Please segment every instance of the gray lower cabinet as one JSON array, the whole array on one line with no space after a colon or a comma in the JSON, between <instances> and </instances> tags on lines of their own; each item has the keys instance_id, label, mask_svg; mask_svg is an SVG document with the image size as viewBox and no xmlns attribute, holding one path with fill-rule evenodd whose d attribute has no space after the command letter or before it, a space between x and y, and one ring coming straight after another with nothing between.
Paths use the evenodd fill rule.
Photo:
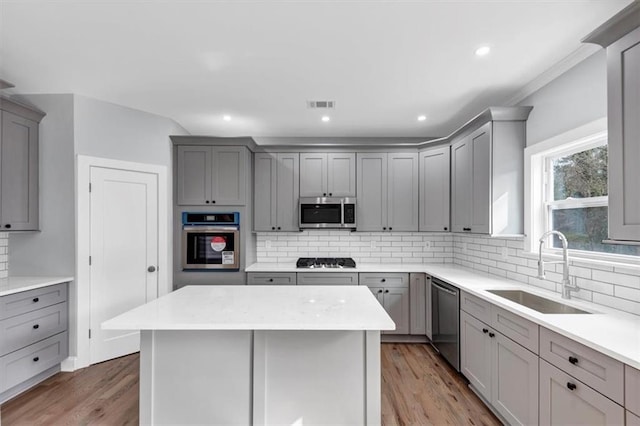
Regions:
<instances>
[{"instance_id":1,"label":"gray lower cabinet","mask_svg":"<svg viewBox=\"0 0 640 426\"><path fill-rule=\"evenodd\" d=\"M254 231L299 231L298 205L299 193L299 153L256 153L254 157Z\"/></svg>"},{"instance_id":2,"label":"gray lower cabinet","mask_svg":"<svg viewBox=\"0 0 640 426\"><path fill-rule=\"evenodd\" d=\"M538 424L538 356L481 321L466 312L461 311L460 316L461 371L476 391L510 424Z\"/></svg>"},{"instance_id":3,"label":"gray lower cabinet","mask_svg":"<svg viewBox=\"0 0 640 426\"><path fill-rule=\"evenodd\" d=\"M297 273L297 285L358 285L358 273L343 273L321 272L310 272L308 273Z\"/></svg>"},{"instance_id":4,"label":"gray lower cabinet","mask_svg":"<svg viewBox=\"0 0 640 426\"><path fill-rule=\"evenodd\" d=\"M624 364L610 357L545 328L541 328L540 337L540 356L548 362L579 380L622 406L624 403Z\"/></svg>"},{"instance_id":5,"label":"gray lower cabinet","mask_svg":"<svg viewBox=\"0 0 640 426\"><path fill-rule=\"evenodd\" d=\"M640 127L638 119L640 112L640 2L632 3L591 33L582 41L597 44L607 49L608 147L608 199L609 236L610 240L631 241L640 241L640 193L636 190L640 184L640 170L638 166L640 159Z\"/></svg>"},{"instance_id":6,"label":"gray lower cabinet","mask_svg":"<svg viewBox=\"0 0 640 426\"><path fill-rule=\"evenodd\" d=\"M419 201L419 231L445 232L450 230L450 146L446 146L428 149L419 153L419 184L420 188Z\"/></svg>"},{"instance_id":7,"label":"gray lower cabinet","mask_svg":"<svg viewBox=\"0 0 640 426\"><path fill-rule=\"evenodd\" d=\"M432 312L431 308L432 304L431 293L431 276L426 275L425 280L425 333L428 339L432 340L433 331L432 320Z\"/></svg>"},{"instance_id":8,"label":"gray lower cabinet","mask_svg":"<svg viewBox=\"0 0 640 426\"><path fill-rule=\"evenodd\" d=\"M67 284L63 283L42 288L0 297L0 360L0 403L4 402L60 370L59 364L68 356L68 338L67 329L68 325Z\"/></svg>"},{"instance_id":9,"label":"gray lower cabinet","mask_svg":"<svg viewBox=\"0 0 640 426\"><path fill-rule=\"evenodd\" d=\"M427 313L426 296L426 275L421 273L413 273L409 274L410 314L409 334L425 336L426 334L426 317Z\"/></svg>"},{"instance_id":10,"label":"gray lower cabinet","mask_svg":"<svg viewBox=\"0 0 640 426\"><path fill-rule=\"evenodd\" d=\"M409 274L405 273L359 273L359 284L367 286L377 298L380 303L395 323L396 329L392 331L386 331L382 334L400 334L405 335L410 333L410 301Z\"/></svg>"},{"instance_id":11,"label":"gray lower cabinet","mask_svg":"<svg viewBox=\"0 0 640 426\"><path fill-rule=\"evenodd\" d=\"M247 284L252 285L296 285L297 281L296 274L295 272L289 273L265 273L251 272L247 274Z\"/></svg>"},{"instance_id":12,"label":"gray lower cabinet","mask_svg":"<svg viewBox=\"0 0 640 426\"><path fill-rule=\"evenodd\" d=\"M228 146L200 146L178 145L177 150L177 205L246 205L246 181L248 172L247 166L249 155L246 147Z\"/></svg>"},{"instance_id":13,"label":"gray lower cabinet","mask_svg":"<svg viewBox=\"0 0 640 426\"><path fill-rule=\"evenodd\" d=\"M358 200L357 219L357 230L362 231L418 231L418 153L357 153L357 196Z\"/></svg>"},{"instance_id":14,"label":"gray lower cabinet","mask_svg":"<svg viewBox=\"0 0 640 426\"><path fill-rule=\"evenodd\" d=\"M0 96L0 231L12 231L37 230L39 226L39 210L38 206L39 196L38 168L39 156L39 123L45 114Z\"/></svg>"},{"instance_id":15,"label":"gray lower cabinet","mask_svg":"<svg viewBox=\"0 0 640 426\"><path fill-rule=\"evenodd\" d=\"M625 411L622 407L578 380L540 358L540 425L623 425L625 421Z\"/></svg>"},{"instance_id":16,"label":"gray lower cabinet","mask_svg":"<svg viewBox=\"0 0 640 426\"><path fill-rule=\"evenodd\" d=\"M640 371L625 364L625 408L640 417Z\"/></svg>"},{"instance_id":17,"label":"gray lower cabinet","mask_svg":"<svg viewBox=\"0 0 640 426\"><path fill-rule=\"evenodd\" d=\"M637 416L630 411L626 410L626 426L640 426L640 416Z\"/></svg>"}]
</instances>

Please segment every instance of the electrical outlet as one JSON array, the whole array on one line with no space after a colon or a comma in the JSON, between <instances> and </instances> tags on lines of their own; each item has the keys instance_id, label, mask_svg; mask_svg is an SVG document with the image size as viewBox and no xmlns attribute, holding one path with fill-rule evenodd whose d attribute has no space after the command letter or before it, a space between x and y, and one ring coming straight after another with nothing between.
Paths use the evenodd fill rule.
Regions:
<instances>
[{"instance_id":1,"label":"electrical outlet","mask_svg":"<svg viewBox=\"0 0 640 426\"><path fill-rule=\"evenodd\" d=\"M467 247L467 243L465 242L463 242L462 245L462 250L465 254L466 253L468 249Z\"/></svg>"},{"instance_id":2,"label":"electrical outlet","mask_svg":"<svg viewBox=\"0 0 640 426\"><path fill-rule=\"evenodd\" d=\"M375 249L376 247L376 241L372 240L370 242L370 248Z\"/></svg>"},{"instance_id":3,"label":"electrical outlet","mask_svg":"<svg viewBox=\"0 0 640 426\"><path fill-rule=\"evenodd\" d=\"M430 241L425 241L425 248L430 249L432 246L432 242Z\"/></svg>"},{"instance_id":4,"label":"electrical outlet","mask_svg":"<svg viewBox=\"0 0 640 426\"><path fill-rule=\"evenodd\" d=\"M503 260L507 260L508 258L508 249L506 246L501 248L501 256Z\"/></svg>"},{"instance_id":5,"label":"electrical outlet","mask_svg":"<svg viewBox=\"0 0 640 426\"><path fill-rule=\"evenodd\" d=\"M267 249L271 249L271 240L266 240L265 243L265 248Z\"/></svg>"}]
</instances>

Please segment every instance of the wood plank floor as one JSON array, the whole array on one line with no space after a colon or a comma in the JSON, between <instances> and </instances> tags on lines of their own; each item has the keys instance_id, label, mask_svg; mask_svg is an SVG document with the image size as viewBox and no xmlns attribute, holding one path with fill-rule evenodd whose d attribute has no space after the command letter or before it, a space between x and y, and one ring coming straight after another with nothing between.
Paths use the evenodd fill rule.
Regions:
<instances>
[{"instance_id":1,"label":"wood plank floor","mask_svg":"<svg viewBox=\"0 0 640 426\"><path fill-rule=\"evenodd\" d=\"M0 421L2 426L25 425L138 425L138 387L139 355L134 354L71 373L59 373L36 387L4 404L0 409ZM463 378L441 359L430 346L422 344L383 344L381 353L382 369L382 405L383 425L500 425L499 421L468 388Z\"/></svg>"}]
</instances>

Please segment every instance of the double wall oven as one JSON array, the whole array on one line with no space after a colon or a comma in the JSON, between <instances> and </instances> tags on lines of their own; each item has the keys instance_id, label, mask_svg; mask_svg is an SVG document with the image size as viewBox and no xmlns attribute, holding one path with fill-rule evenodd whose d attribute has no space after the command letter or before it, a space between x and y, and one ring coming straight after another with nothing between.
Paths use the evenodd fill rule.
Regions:
<instances>
[{"instance_id":1,"label":"double wall oven","mask_svg":"<svg viewBox=\"0 0 640 426\"><path fill-rule=\"evenodd\" d=\"M182 270L238 270L240 266L240 218L238 212L228 213L199 213L183 212L182 217L183 230L182 235Z\"/></svg>"}]
</instances>

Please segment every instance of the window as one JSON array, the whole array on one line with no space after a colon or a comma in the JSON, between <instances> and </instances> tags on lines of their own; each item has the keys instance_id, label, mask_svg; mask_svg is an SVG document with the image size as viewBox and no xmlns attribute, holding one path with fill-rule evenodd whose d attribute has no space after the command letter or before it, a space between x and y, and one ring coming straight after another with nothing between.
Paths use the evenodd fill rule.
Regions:
<instances>
[{"instance_id":1,"label":"window","mask_svg":"<svg viewBox=\"0 0 640 426\"><path fill-rule=\"evenodd\" d=\"M537 251L537 237L547 230L556 230L561 232L567 237L569 249L587 254L640 256L640 246L606 244L601 241L608 239L608 222L607 147L606 132L598 132L589 136L558 145L553 143L550 148L528 155L531 171L530 191L531 217L531 231L533 235L530 241L532 251ZM550 251L561 248L561 242L556 235L545 241L545 248Z\"/></svg>"}]
</instances>

